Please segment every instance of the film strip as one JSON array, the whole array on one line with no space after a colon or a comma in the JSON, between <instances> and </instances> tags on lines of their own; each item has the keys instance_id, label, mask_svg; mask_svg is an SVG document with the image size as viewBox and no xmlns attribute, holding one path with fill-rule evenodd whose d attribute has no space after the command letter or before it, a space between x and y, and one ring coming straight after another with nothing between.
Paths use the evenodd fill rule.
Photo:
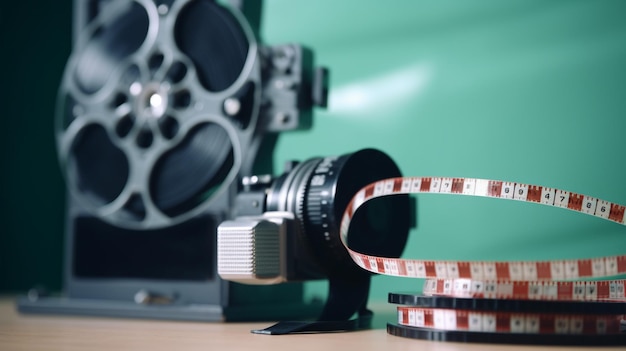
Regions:
<instances>
[{"instance_id":1,"label":"film strip","mask_svg":"<svg viewBox=\"0 0 626 351\"><path fill-rule=\"evenodd\" d=\"M422 294L389 293L389 302L400 305L398 309L398 325L388 324L389 334L413 338L446 341L519 343L525 344L602 345L626 345L626 280L606 280L610 277L626 274L626 255L576 259L539 261L442 261L381 257L363 254L350 249L347 244L350 222L360 206L370 200L383 196L424 193L465 195L487 197L534 203L567 209L625 225L625 206L582 194L546 187L513 182L468 178L409 177L382 180L366 186L355 195L343 214L340 231L341 239L355 263L363 269L380 274L416 278L426 278Z\"/></svg>"},{"instance_id":2,"label":"film strip","mask_svg":"<svg viewBox=\"0 0 626 351\"><path fill-rule=\"evenodd\" d=\"M625 301L625 280L588 281L487 281L467 279L426 279L423 288L423 294L429 296L447 296L475 298L489 298L535 300L593 301Z\"/></svg>"},{"instance_id":3,"label":"film strip","mask_svg":"<svg viewBox=\"0 0 626 351\"><path fill-rule=\"evenodd\" d=\"M406 326L428 328L443 330L486 332L515 333L538 334L583 334L590 335L619 334L624 315L580 314L553 314L506 312L479 311L463 309L444 309L413 307L398 307L398 324Z\"/></svg>"}]
</instances>

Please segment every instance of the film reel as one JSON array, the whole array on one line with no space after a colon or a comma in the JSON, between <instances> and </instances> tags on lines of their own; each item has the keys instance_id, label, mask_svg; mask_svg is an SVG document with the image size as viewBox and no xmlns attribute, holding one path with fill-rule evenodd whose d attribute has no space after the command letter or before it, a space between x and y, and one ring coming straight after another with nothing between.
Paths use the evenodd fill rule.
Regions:
<instances>
[{"instance_id":1,"label":"film reel","mask_svg":"<svg viewBox=\"0 0 626 351\"><path fill-rule=\"evenodd\" d=\"M360 253L349 248L347 241L352 217L357 215L359 207L370 200L383 196L416 193L451 194L488 197L534 203L567 209L624 225L625 219L623 205L580 194L552 188L519 183L467 178L410 177L383 180L366 186L356 194L344 212L341 228L342 241L356 264L371 272L402 277L425 278L424 294L389 293L389 302L401 305L398 309L398 325L388 324L388 332L393 335L429 340L475 342L576 345L622 345L626 343L626 321L624 314L626 304L625 279L606 280L626 273L626 255L565 260L512 262L462 261L441 261L379 257Z\"/></svg>"},{"instance_id":2,"label":"film reel","mask_svg":"<svg viewBox=\"0 0 626 351\"><path fill-rule=\"evenodd\" d=\"M611 346L622 345L626 343L626 337L622 334L595 334L591 335L581 334L564 335L554 334L538 334L516 333L488 332L470 332L462 331L440 330L391 324L387 324L387 332L391 335L409 338L435 341L454 342L488 343L509 344L542 345L596 346Z\"/></svg>"},{"instance_id":3,"label":"film reel","mask_svg":"<svg viewBox=\"0 0 626 351\"><path fill-rule=\"evenodd\" d=\"M60 90L57 129L59 155L71 193L83 206L99 217L115 225L131 228L156 228L178 223L195 216L224 194L244 165L249 168L257 146L251 141L259 118L261 79L260 60L255 39L245 20L212 1L176 1L170 5L148 1L114 1L87 26L67 67Z\"/></svg>"}]
</instances>

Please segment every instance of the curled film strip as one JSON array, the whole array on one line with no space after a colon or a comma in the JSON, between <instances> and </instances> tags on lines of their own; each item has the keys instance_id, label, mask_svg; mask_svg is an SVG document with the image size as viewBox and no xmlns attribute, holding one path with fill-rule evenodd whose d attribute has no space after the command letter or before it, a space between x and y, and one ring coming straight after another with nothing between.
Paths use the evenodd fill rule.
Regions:
<instances>
[{"instance_id":1,"label":"curled film strip","mask_svg":"<svg viewBox=\"0 0 626 351\"><path fill-rule=\"evenodd\" d=\"M426 278L422 294L389 294L389 302L404 305L398 308L398 325L388 325L388 332L394 335L433 340L558 344L581 343L587 345L626 344L624 329L624 313L626 309L626 280L606 280L606 278L626 273L626 255L577 259L540 261L449 261L390 258L362 254L349 248L347 242L350 221L360 206L368 201L382 196L423 193L469 195L523 201L568 209L625 225L625 206L580 194L552 188L520 183L468 178L408 177L382 180L366 186L355 195L344 212L340 230L341 239L355 263L362 268L375 273L403 277ZM586 336L597 334L597 338L572 339L571 335ZM475 323L482 323L480 329L468 319L471 314ZM569 334L570 339L564 339L561 334ZM494 318L494 325L489 324L490 318Z\"/></svg>"}]
</instances>

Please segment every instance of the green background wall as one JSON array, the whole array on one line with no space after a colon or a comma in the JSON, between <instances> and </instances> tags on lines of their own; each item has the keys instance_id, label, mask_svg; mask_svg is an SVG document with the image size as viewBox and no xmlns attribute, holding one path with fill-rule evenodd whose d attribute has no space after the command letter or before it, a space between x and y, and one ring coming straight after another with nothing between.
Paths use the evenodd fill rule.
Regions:
<instances>
[{"instance_id":1,"label":"green background wall","mask_svg":"<svg viewBox=\"0 0 626 351\"><path fill-rule=\"evenodd\" d=\"M313 1L267 0L264 9L262 37L269 44L296 42L315 48L318 62L331 69L331 93L329 110L317 112L313 130L282 135L278 145L277 161L347 153L366 147L377 147L392 156L406 175L492 178L556 187L626 204L626 190L624 158L626 123L626 3L622 1L439 1L319 0ZM54 289L60 289L63 187L55 159L52 126L56 89L70 45L71 3L33 1L6 1L0 7L3 126L2 133L0 291L20 291L40 282ZM623 227L568 211L527 204L479 198L423 195L418 197L417 227L412 233L404 256L437 259L534 259L587 257L626 253L626 232ZM417 289L419 282L399 278L375 277L372 298L383 301L388 291ZM307 284L311 295L324 294L325 282Z\"/></svg>"},{"instance_id":2,"label":"green background wall","mask_svg":"<svg viewBox=\"0 0 626 351\"><path fill-rule=\"evenodd\" d=\"M622 1L386 1L365 0L335 1L303 1L274 0L266 8L264 36L268 42L302 42L316 49L319 62L331 68L332 88L329 110L317 113L313 131L286 135L279 142L278 159L340 154L366 147L378 147L392 156L406 175L468 177L499 179L556 187L622 203L626 203L626 170L623 153L626 146L626 3ZM528 204L480 198L424 195L418 197L417 228L411 235L404 257L440 259L535 259L588 257L626 252L626 231L620 226L568 211ZM416 289L417 281L376 276L372 291L373 298L383 300L389 290ZM311 284L312 293L323 292L323 285Z\"/></svg>"}]
</instances>

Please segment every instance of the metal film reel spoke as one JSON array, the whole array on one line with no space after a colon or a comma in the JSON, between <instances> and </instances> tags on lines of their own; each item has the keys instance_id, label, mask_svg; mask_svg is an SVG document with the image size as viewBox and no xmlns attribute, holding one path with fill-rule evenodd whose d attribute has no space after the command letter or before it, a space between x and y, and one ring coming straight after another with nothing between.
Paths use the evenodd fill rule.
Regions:
<instances>
[{"instance_id":1,"label":"metal film reel spoke","mask_svg":"<svg viewBox=\"0 0 626 351\"><path fill-rule=\"evenodd\" d=\"M94 95L110 83L115 81L113 76L120 63L139 51L144 44L149 35L151 17L146 8L137 2L125 2L117 1L114 6L109 6L97 17L86 31L86 35L81 38L80 42L81 50L74 58L70 74L78 89L86 95Z\"/></svg>"},{"instance_id":2,"label":"metal film reel spoke","mask_svg":"<svg viewBox=\"0 0 626 351\"><path fill-rule=\"evenodd\" d=\"M175 10L178 17L172 27L173 41L175 49L185 60L181 62L189 68L190 73L195 79L185 84L188 90L181 89L174 94L174 104L184 106L188 100L186 95L191 92L192 102L186 106L202 113L193 117L209 115L219 118L227 117L226 122L233 124L243 131L253 124L258 117L260 66L256 43L253 35L243 19L234 13L209 1L190 1Z\"/></svg>"},{"instance_id":3,"label":"metal film reel spoke","mask_svg":"<svg viewBox=\"0 0 626 351\"><path fill-rule=\"evenodd\" d=\"M121 75L117 84L116 90L110 101L110 113L115 119L113 128L113 133L118 139L123 139L130 135L136 133L136 120L137 120L134 96L139 93L139 87L146 74L144 67L140 64L132 62L125 67L121 69Z\"/></svg>"},{"instance_id":4,"label":"metal film reel spoke","mask_svg":"<svg viewBox=\"0 0 626 351\"><path fill-rule=\"evenodd\" d=\"M164 70L161 66L163 62L163 55L158 52L148 53L147 64L141 61L128 67L120 80L120 88L114 101L123 103L117 108L124 108L121 112L115 128L116 135L121 138L126 138L135 142L135 147L141 149L143 153L154 145L159 137L165 136L168 140L174 136L173 127L169 133L161 133L159 125L163 119L171 120L171 116L167 115L168 111L170 88L169 84L155 79L153 70Z\"/></svg>"},{"instance_id":5,"label":"metal film reel spoke","mask_svg":"<svg viewBox=\"0 0 626 351\"><path fill-rule=\"evenodd\" d=\"M197 72L197 77L199 82L205 90L213 92L223 91L232 86L241 75L248 60L251 39L231 13L210 1L190 1L179 10L174 29L174 40L178 49L193 62Z\"/></svg>"}]
</instances>

